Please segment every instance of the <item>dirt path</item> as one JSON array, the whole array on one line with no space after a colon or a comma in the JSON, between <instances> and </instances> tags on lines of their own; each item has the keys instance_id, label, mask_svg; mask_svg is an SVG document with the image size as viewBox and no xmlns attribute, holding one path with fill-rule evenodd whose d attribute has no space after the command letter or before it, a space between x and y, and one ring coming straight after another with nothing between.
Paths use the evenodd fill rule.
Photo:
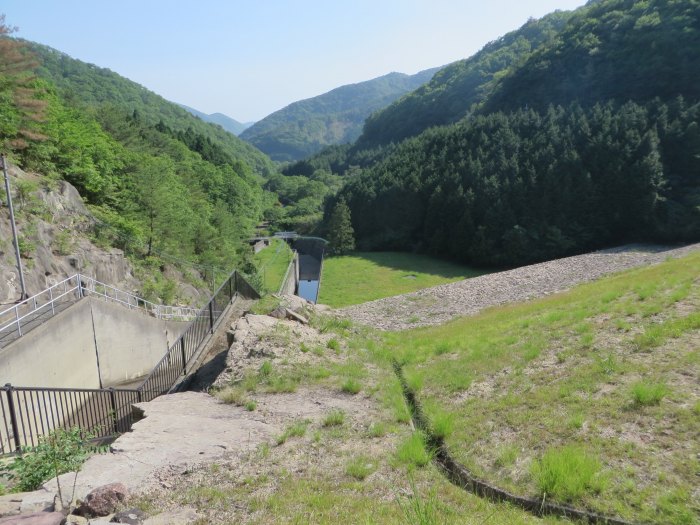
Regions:
<instances>
[{"instance_id":1,"label":"dirt path","mask_svg":"<svg viewBox=\"0 0 700 525\"><path fill-rule=\"evenodd\" d=\"M659 263L669 258L682 257L700 249L700 243L679 248L633 245L550 261L425 289L411 293L373 301L337 310L342 315L362 324L385 330L401 330L414 327L441 324L456 317L474 314L488 307L509 303L530 300L566 290L577 284L597 279L605 275L641 266Z\"/></svg>"}]
</instances>

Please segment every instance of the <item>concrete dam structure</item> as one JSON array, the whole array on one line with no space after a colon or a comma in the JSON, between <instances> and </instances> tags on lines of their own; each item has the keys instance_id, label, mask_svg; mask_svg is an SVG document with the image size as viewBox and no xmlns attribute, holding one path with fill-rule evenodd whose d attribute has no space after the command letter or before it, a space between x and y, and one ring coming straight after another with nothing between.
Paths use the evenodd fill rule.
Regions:
<instances>
[{"instance_id":1,"label":"concrete dam structure","mask_svg":"<svg viewBox=\"0 0 700 525\"><path fill-rule=\"evenodd\" d=\"M6 346L0 349L0 383L27 386L99 388L121 385L147 375L187 326L186 322L157 319L137 310L130 310L118 305L93 297L85 297Z\"/></svg>"}]
</instances>

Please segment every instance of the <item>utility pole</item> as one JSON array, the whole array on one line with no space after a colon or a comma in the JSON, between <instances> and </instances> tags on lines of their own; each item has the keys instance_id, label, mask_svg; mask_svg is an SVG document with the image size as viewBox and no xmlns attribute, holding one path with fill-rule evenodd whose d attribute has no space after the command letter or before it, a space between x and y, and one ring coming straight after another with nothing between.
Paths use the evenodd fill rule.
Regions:
<instances>
[{"instance_id":1,"label":"utility pole","mask_svg":"<svg viewBox=\"0 0 700 525\"><path fill-rule=\"evenodd\" d=\"M20 252L19 247L17 231L12 202L10 184L7 169L7 162L4 154L0 156L0 161L4 176L5 187L7 196L7 202L10 214L10 218L13 236L17 265L20 280L21 290L20 302L28 297L25 284Z\"/></svg>"}]
</instances>

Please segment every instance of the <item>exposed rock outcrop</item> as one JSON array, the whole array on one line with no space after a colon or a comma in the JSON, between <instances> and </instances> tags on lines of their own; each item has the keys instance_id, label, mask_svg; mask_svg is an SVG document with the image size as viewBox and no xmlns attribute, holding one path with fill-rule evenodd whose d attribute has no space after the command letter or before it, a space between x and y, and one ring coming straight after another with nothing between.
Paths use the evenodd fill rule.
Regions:
<instances>
[{"instance_id":1,"label":"exposed rock outcrop","mask_svg":"<svg viewBox=\"0 0 700 525\"><path fill-rule=\"evenodd\" d=\"M75 187L65 181L58 181L46 187L41 186L41 177L23 171L14 165L8 169L12 186L16 189L18 181L33 182L39 188L20 200L13 189L13 201L18 233L24 244L22 261L25 277L25 283L30 296L76 273L84 273L104 282L126 290L134 290L139 286L130 264L120 249L98 247L87 238L92 225L89 212ZM21 288L12 239L9 211L4 190L0 192L2 203L0 207L0 296L0 303L10 303L20 298Z\"/></svg>"}]
</instances>

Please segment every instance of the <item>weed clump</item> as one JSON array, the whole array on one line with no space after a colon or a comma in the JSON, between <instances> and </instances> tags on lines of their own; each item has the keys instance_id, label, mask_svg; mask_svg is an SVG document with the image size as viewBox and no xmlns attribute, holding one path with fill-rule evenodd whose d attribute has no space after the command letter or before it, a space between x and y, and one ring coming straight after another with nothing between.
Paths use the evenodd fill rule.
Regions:
<instances>
[{"instance_id":1,"label":"weed clump","mask_svg":"<svg viewBox=\"0 0 700 525\"><path fill-rule=\"evenodd\" d=\"M362 387L359 381L353 378L349 378L342 384L341 388L342 392L347 393L354 395L360 392Z\"/></svg>"},{"instance_id":2,"label":"weed clump","mask_svg":"<svg viewBox=\"0 0 700 525\"><path fill-rule=\"evenodd\" d=\"M417 467L420 468L426 466L431 460L433 456L433 452L428 449L425 435L421 432L414 432L399 445L395 455L396 463L407 466L410 470Z\"/></svg>"},{"instance_id":3,"label":"weed clump","mask_svg":"<svg viewBox=\"0 0 700 525\"><path fill-rule=\"evenodd\" d=\"M364 456L358 456L358 457L351 459L346 465L345 473L350 476L360 481L363 480L376 470L377 466L373 460Z\"/></svg>"},{"instance_id":4,"label":"weed clump","mask_svg":"<svg viewBox=\"0 0 700 525\"><path fill-rule=\"evenodd\" d=\"M303 421L298 421L292 424L285 429L285 431L276 438L276 443L278 446L284 444L289 438L294 437L303 437L306 433L309 422L305 420Z\"/></svg>"},{"instance_id":5,"label":"weed clump","mask_svg":"<svg viewBox=\"0 0 700 525\"><path fill-rule=\"evenodd\" d=\"M604 480L601 474L601 465L599 461L577 446L567 446L562 448L547 451L541 459L533 464L532 473L539 490L542 495L564 501L571 501L579 499L588 492L599 493L604 487Z\"/></svg>"},{"instance_id":6,"label":"weed clump","mask_svg":"<svg viewBox=\"0 0 700 525\"><path fill-rule=\"evenodd\" d=\"M638 406L650 406L659 405L662 399L669 394L669 388L663 383L649 383L642 381L633 384L631 393L634 404Z\"/></svg>"},{"instance_id":7,"label":"weed clump","mask_svg":"<svg viewBox=\"0 0 700 525\"><path fill-rule=\"evenodd\" d=\"M339 426L343 424L345 420L345 414L342 410L338 409L334 409L328 414L327 414L322 423L322 427L330 427Z\"/></svg>"}]
</instances>

